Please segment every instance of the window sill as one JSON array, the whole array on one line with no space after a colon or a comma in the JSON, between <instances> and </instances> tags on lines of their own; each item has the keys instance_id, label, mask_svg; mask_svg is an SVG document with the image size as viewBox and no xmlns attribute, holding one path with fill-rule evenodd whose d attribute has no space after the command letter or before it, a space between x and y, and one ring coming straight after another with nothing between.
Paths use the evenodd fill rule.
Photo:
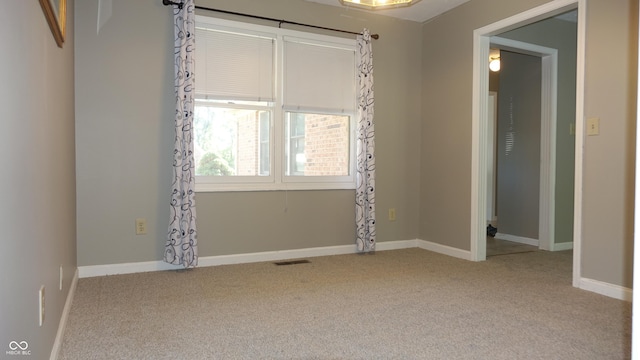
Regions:
<instances>
[{"instance_id":1,"label":"window sill","mask_svg":"<svg viewBox=\"0 0 640 360\"><path fill-rule=\"evenodd\" d=\"M343 183L270 183L239 184L205 183L196 183L195 190L197 192L235 192L242 191L246 192L255 191L279 191L302 190L351 190L355 189L355 185L353 182Z\"/></svg>"}]
</instances>

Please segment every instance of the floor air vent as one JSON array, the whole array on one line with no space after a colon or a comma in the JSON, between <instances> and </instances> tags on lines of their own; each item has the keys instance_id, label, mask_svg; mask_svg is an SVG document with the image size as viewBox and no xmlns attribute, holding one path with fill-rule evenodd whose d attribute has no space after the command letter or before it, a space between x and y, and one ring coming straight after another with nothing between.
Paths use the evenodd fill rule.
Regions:
<instances>
[{"instance_id":1,"label":"floor air vent","mask_svg":"<svg viewBox=\"0 0 640 360\"><path fill-rule=\"evenodd\" d=\"M286 265L292 265L310 263L310 261L308 260L291 260L293 261L289 261L275 262L274 264L279 266Z\"/></svg>"}]
</instances>

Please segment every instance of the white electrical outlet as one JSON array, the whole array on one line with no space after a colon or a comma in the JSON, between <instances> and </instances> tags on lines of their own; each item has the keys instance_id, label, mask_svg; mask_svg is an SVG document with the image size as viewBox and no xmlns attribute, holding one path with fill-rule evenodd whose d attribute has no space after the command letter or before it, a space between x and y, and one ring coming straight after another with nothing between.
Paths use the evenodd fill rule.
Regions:
<instances>
[{"instance_id":1,"label":"white electrical outlet","mask_svg":"<svg viewBox=\"0 0 640 360\"><path fill-rule=\"evenodd\" d=\"M388 212L388 215L389 221L396 221L396 209L394 208L390 208Z\"/></svg>"},{"instance_id":2,"label":"white electrical outlet","mask_svg":"<svg viewBox=\"0 0 640 360\"><path fill-rule=\"evenodd\" d=\"M44 322L45 318L45 286L41 285L39 292L39 326L42 326Z\"/></svg>"},{"instance_id":3,"label":"white electrical outlet","mask_svg":"<svg viewBox=\"0 0 640 360\"><path fill-rule=\"evenodd\" d=\"M135 220L136 226L136 235L143 235L147 234L147 226L146 219L142 218L138 218Z\"/></svg>"},{"instance_id":4,"label":"white electrical outlet","mask_svg":"<svg viewBox=\"0 0 640 360\"><path fill-rule=\"evenodd\" d=\"M64 266L60 265L59 272L59 290L63 290L63 267Z\"/></svg>"}]
</instances>

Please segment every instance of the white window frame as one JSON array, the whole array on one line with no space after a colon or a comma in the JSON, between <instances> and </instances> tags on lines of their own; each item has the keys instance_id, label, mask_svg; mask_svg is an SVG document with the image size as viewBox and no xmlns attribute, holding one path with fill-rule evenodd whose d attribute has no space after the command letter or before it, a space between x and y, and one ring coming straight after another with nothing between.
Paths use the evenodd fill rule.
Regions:
<instances>
[{"instance_id":1,"label":"white window frame","mask_svg":"<svg viewBox=\"0 0 640 360\"><path fill-rule=\"evenodd\" d=\"M353 51L355 60L356 44L355 40L258 25L215 18L200 15L196 15L196 27L204 25L215 29L254 34L265 34L276 38L275 83L276 101L271 109L270 138L270 171L268 176L196 176L196 192L245 191L297 190L355 189L356 135L356 91L354 91L354 111L336 112L317 111L313 109L303 109L295 110L303 113L326 114L349 116L349 174L345 176L286 176L285 149L285 111L293 111L283 108L283 79L282 75L284 51L283 41L285 37L300 39L306 42ZM197 78L198 68L196 63L195 72L197 85ZM196 37L196 52L198 50ZM354 60L354 70L356 65Z\"/></svg>"}]
</instances>

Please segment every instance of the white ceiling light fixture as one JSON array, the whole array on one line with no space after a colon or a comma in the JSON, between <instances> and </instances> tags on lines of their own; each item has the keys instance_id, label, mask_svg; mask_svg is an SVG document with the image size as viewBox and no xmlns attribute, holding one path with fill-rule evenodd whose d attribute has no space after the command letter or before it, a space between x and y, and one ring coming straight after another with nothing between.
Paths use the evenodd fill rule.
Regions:
<instances>
[{"instance_id":1,"label":"white ceiling light fixture","mask_svg":"<svg viewBox=\"0 0 640 360\"><path fill-rule=\"evenodd\" d=\"M491 58L489 64L490 71L497 72L500 70L501 65L500 61L500 57L496 57L498 58Z\"/></svg>"},{"instance_id":2,"label":"white ceiling light fixture","mask_svg":"<svg viewBox=\"0 0 640 360\"><path fill-rule=\"evenodd\" d=\"M368 10L384 9L388 9L400 7L404 7L412 5L420 1L421 0L340 0L341 3L346 6L353 7L362 8Z\"/></svg>"}]
</instances>

